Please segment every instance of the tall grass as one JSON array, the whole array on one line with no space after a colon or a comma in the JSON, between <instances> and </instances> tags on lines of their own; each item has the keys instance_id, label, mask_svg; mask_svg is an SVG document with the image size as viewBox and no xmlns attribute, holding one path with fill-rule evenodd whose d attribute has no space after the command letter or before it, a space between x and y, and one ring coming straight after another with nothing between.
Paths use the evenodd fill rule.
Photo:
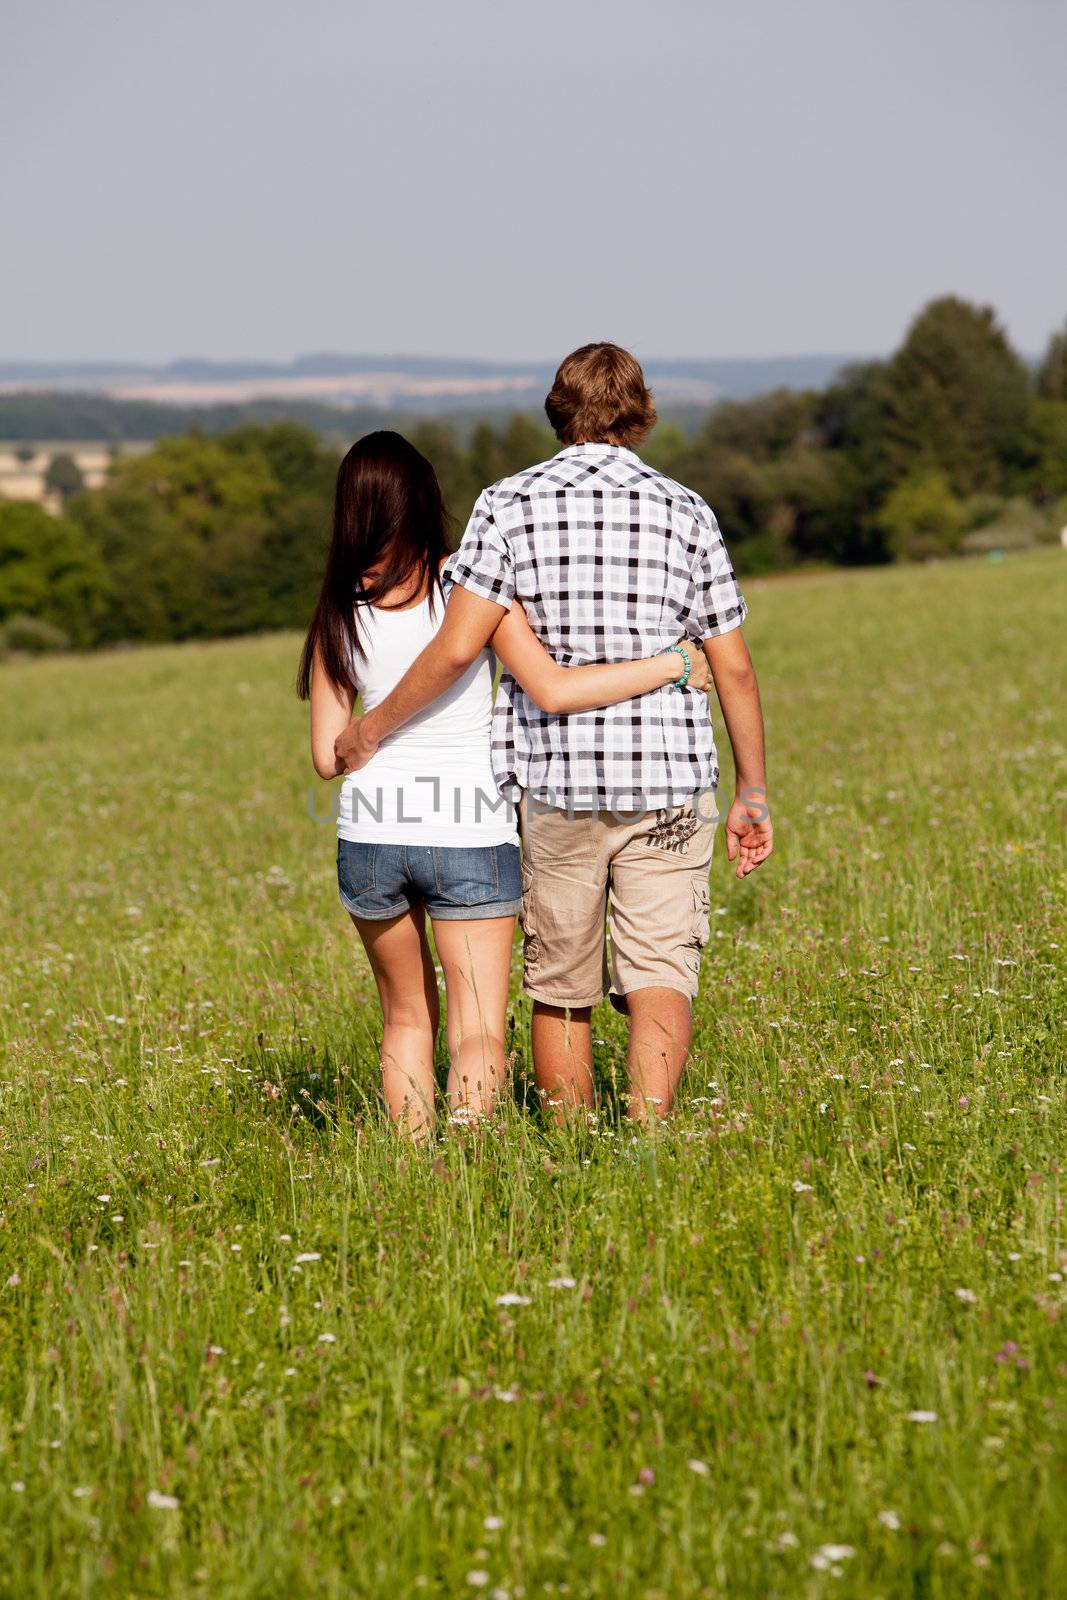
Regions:
<instances>
[{"instance_id":1,"label":"tall grass","mask_svg":"<svg viewBox=\"0 0 1067 1600\"><path fill-rule=\"evenodd\" d=\"M526 1004L513 1007L517 1097L482 1140L447 1135L424 1152L399 1145L377 1110L373 983L334 894L332 830L309 819L304 714L290 694L296 642L286 637L15 665L0 671L3 825L0 1129L0 1590L19 1596L462 1596L1033 1596L1067 1589L1063 1161L1065 1151L1064 862L1067 561L1045 552L1003 562L754 584L749 632L767 705L778 850L771 864L739 886L719 859L692 1063L672 1125L636 1138L616 1116L625 1038L608 1008L596 1016L603 1105L587 1128L557 1131L529 1104Z\"/></svg>"}]
</instances>

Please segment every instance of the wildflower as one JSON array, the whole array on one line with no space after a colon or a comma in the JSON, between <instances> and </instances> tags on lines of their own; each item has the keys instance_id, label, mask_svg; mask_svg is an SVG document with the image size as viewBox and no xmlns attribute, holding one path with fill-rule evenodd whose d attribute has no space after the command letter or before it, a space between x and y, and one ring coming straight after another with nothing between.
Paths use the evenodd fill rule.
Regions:
<instances>
[{"instance_id":1,"label":"wildflower","mask_svg":"<svg viewBox=\"0 0 1067 1600\"><path fill-rule=\"evenodd\" d=\"M965 1287L957 1287L954 1291L956 1298L965 1303L974 1305L977 1301L977 1296L975 1292Z\"/></svg>"},{"instance_id":2,"label":"wildflower","mask_svg":"<svg viewBox=\"0 0 1067 1600\"><path fill-rule=\"evenodd\" d=\"M778 1535L777 1542L783 1548L793 1548L799 1545L799 1539L791 1530L784 1530Z\"/></svg>"},{"instance_id":3,"label":"wildflower","mask_svg":"<svg viewBox=\"0 0 1067 1600\"><path fill-rule=\"evenodd\" d=\"M513 1292L507 1292L496 1297L496 1305L505 1307L510 1306L525 1306L531 1303L530 1298Z\"/></svg>"},{"instance_id":4,"label":"wildflower","mask_svg":"<svg viewBox=\"0 0 1067 1600\"><path fill-rule=\"evenodd\" d=\"M699 1476L706 1477L710 1475L710 1469L707 1463L697 1458L692 1458L687 1460L686 1465L690 1471Z\"/></svg>"},{"instance_id":5,"label":"wildflower","mask_svg":"<svg viewBox=\"0 0 1067 1600\"><path fill-rule=\"evenodd\" d=\"M655 1471L650 1467L644 1466L639 1470L638 1477L638 1481L643 1485L647 1487L652 1486L655 1482Z\"/></svg>"},{"instance_id":6,"label":"wildflower","mask_svg":"<svg viewBox=\"0 0 1067 1600\"><path fill-rule=\"evenodd\" d=\"M564 1276L548 1280L548 1287L554 1289L570 1289L576 1287L576 1281L573 1277Z\"/></svg>"},{"instance_id":7,"label":"wildflower","mask_svg":"<svg viewBox=\"0 0 1067 1600\"><path fill-rule=\"evenodd\" d=\"M817 1570L824 1570L852 1557L855 1553L854 1548L848 1545L824 1544L811 1556L811 1566Z\"/></svg>"},{"instance_id":8,"label":"wildflower","mask_svg":"<svg viewBox=\"0 0 1067 1600\"><path fill-rule=\"evenodd\" d=\"M319 1261L322 1255L318 1252L302 1252L295 1257L296 1264L309 1263Z\"/></svg>"},{"instance_id":9,"label":"wildflower","mask_svg":"<svg viewBox=\"0 0 1067 1600\"><path fill-rule=\"evenodd\" d=\"M595 1548L603 1548L607 1543L607 1538L602 1532L594 1532L589 1535L589 1545Z\"/></svg>"},{"instance_id":10,"label":"wildflower","mask_svg":"<svg viewBox=\"0 0 1067 1600\"><path fill-rule=\"evenodd\" d=\"M23 1493L25 1490L25 1485L23 1481L17 1480L10 1485L11 1491L15 1493Z\"/></svg>"},{"instance_id":11,"label":"wildflower","mask_svg":"<svg viewBox=\"0 0 1067 1600\"><path fill-rule=\"evenodd\" d=\"M931 1410L916 1409L911 1411L907 1415L907 1419L913 1422L921 1424L935 1423L938 1419L938 1414Z\"/></svg>"},{"instance_id":12,"label":"wildflower","mask_svg":"<svg viewBox=\"0 0 1067 1600\"><path fill-rule=\"evenodd\" d=\"M477 1569L471 1571L466 1574L466 1581L471 1587L482 1588L488 1586L490 1580L488 1573L483 1570Z\"/></svg>"},{"instance_id":13,"label":"wildflower","mask_svg":"<svg viewBox=\"0 0 1067 1600\"><path fill-rule=\"evenodd\" d=\"M496 1531L503 1527L503 1519L499 1516L492 1515L485 1517L483 1523L483 1527L488 1531Z\"/></svg>"},{"instance_id":14,"label":"wildflower","mask_svg":"<svg viewBox=\"0 0 1067 1600\"><path fill-rule=\"evenodd\" d=\"M177 1497L154 1490L150 1490L146 1496L146 1504L153 1509L165 1510L178 1509L179 1501Z\"/></svg>"},{"instance_id":15,"label":"wildflower","mask_svg":"<svg viewBox=\"0 0 1067 1600\"><path fill-rule=\"evenodd\" d=\"M327 1344L336 1342L336 1337L333 1333L325 1332L318 1336L318 1342L320 1343Z\"/></svg>"},{"instance_id":16,"label":"wildflower","mask_svg":"<svg viewBox=\"0 0 1067 1600\"><path fill-rule=\"evenodd\" d=\"M901 1525L899 1517L894 1511L887 1509L879 1512L877 1518L878 1522L891 1531L899 1531Z\"/></svg>"},{"instance_id":17,"label":"wildflower","mask_svg":"<svg viewBox=\"0 0 1067 1600\"><path fill-rule=\"evenodd\" d=\"M813 1192L813 1186L803 1182L799 1179L793 1180L792 1188L795 1193Z\"/></svg>"},{"instance_id":18,"label":"wildflower","mask_svg":"<svg viewBox=\"0 0 1067 1600\"><path fill-rule=\"evenodd\" d=\"M21 1281L20 1277L17 1271L12 1272L7 1280L7 1287L18 1287Z\"/></svg>"},{"instance_id":19,"label":"wildflower","mask_svg":"<svg viewBox=\"0 0 1067 1600\"><path fill-rule=\"evenodd\" d=\"M72 1494L74 1498L86 1498L92 1495L92 1489L88 1487L80 1486L73 1489Z\"/></svg>"}]
</instances>

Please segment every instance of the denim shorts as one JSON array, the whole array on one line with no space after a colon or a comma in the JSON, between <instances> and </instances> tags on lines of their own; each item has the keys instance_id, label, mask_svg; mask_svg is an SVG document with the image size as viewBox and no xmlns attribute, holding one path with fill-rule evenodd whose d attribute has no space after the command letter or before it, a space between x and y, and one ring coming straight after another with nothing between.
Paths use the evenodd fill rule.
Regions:
<instances>
[{"instance_id":1,"label":"denim shorts","mask_svg":"<svg viewBox=\"0 0 1067 1600\"><path fill-rule=\"evenodd\" d=\"M423 905L433 920L469 920L517 915L521 908L522 894L519 847L515 844L475 847L438 847L358 842L338 840L337 870L340 899L346 910L364 920L386 920L402 914L416 905Z\"/></svg>"}]
</instances>

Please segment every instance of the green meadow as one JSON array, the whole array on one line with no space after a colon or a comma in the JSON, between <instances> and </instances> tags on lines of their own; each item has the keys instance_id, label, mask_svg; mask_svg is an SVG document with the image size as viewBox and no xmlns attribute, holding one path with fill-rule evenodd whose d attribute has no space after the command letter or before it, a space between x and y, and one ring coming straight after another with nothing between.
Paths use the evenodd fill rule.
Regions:
<instances>
[{"instance_id":1,"label":"green meadow","mask_svg":"<svg viewBox=\"0 0 1067 1600\"><path fill-rule=\"evenodd\" d=\"M1067 555L1051 549L1011 558L750 583L748 635L764 689L778 848L772 861L741 885L718 858L693 1057L671 1124L636 1137L618 1115L624 1035L609 1007L597 1014L602 1103L588 1125L561 1130L544 1121L528 1081L527 1005L513 1005L516 1098L478 1138L444 1126L432 1148L405 1148L384 1123L376 1095L377 1010L370 973L336 897L329 792L311 773L291 634L0 665L0 1594L54 1600L106 1597L588 1596L592 1597L1037 1597L1067 1592L1066 999Z\"/></svg>"}]
</instances>

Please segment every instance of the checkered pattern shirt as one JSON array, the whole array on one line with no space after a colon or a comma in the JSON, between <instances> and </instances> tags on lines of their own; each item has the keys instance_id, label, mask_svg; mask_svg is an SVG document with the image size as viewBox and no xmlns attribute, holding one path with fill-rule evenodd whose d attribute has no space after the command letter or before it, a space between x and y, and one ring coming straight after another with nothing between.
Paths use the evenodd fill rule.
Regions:
<instances>
[{"instance_id":1,"label":"checkered pattern shirt","mask_svg":"<svg viewBox=\"0 0 1067 1600\"><path fill-rule=\"evenodd\" d=\"M459 549L446 564L445 577L481 597L507 607L518 597L534 631L554 659L567 666L638 659L657 653L683 637L702 640L740 626L747 611L714 515L700 497L649 467L633 451L603 443L571 445L546 462L497 483L480 495ZM493 773L501 793L513 800L524 790L544 804L573 809L645 810L675 805L717 785L718 766L706 695L673 685L604 708L560 716L542 711L508 673L498 689L492 732Z\"/></svg>"}]
</instances>

